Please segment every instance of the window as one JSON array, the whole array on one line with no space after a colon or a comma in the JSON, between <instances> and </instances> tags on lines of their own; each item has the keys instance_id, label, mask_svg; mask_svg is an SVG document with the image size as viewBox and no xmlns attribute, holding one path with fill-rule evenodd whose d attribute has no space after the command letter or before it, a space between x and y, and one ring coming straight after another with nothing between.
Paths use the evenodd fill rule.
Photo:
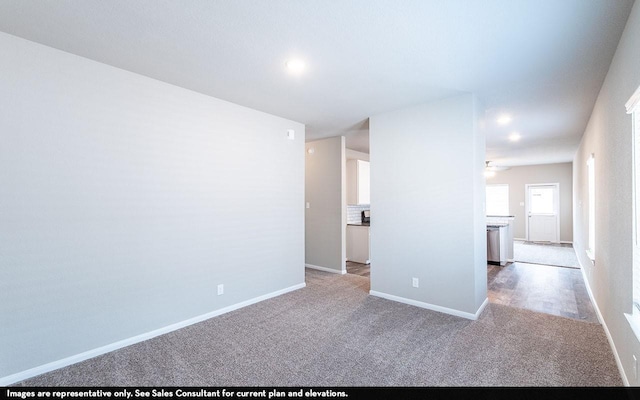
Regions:
<instances>
[{"instance_id":1,"label":"window","mask_svg":"<svg viewBox=\"0 0 640 400\"><path fill-rule=\"evenodd\" d=\"M633 172L633 182L634 186L633 190L634 228L634 248L633 261L634 265L633 272L633 290L634 304L640 308L640 86L626 105L627 113L632 114L633 150L633 161L634 165Z\"/></svg>"},{"instance_id":2,"label":"window","mask_svg":"<svg viewBox=\"0 0 640 400\"><path fill-rule=\"evenodd\" d=\"M592 262L595 262L595 159L592 153L587 162L588 176L588 243L589 247L587 253Z\"/></svg>"},{"instance_id":3,"label":"window","mask_svg":"<svg viewBox=\"0 0 640 400\"><path fill-rule=\"evenodd\" d=\"M640 339L640 87L637 89L626 105L627 113L632 115L631 121L632 125L633 155L633 241L633 267L632 271L633 291L633 296L631 308L632 312L626 316L636 336Z\"/></svg>"},{"instance_id":4,"label":"window","mask_svg":"<svg viewBox=\"0 0 640 400\"><path fill-rule=\"evenodd\" d=\"M501 216L505 216L509 215L509 184L493 184L486 186L486 215Z\"/></svg>"}]
</instances>

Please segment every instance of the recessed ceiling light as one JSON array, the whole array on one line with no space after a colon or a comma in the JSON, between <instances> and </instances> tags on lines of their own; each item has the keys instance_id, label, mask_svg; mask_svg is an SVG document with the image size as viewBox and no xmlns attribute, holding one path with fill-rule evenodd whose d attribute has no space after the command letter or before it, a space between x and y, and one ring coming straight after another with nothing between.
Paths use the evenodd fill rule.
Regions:
<instances>
[{"instance_id":1,"label":"recessed ceiling light","mask_svg":"<svg viewBox=\"0 0 640 400\"><path fill-rule=\"evenodd\" d=\"M509 123L512 119L510 115L506 114L503 114L497 118L497 123L501 125L505 125Z\"/></svg>"},{"instance_id":2,"label":"recessed ceiling light","mask_svg":"<svg viewBox=\"0 0 640 400\"><path fill-rule=\"evenodd\" d=\"M509 137L509 140L513 142L516 142L520 140L521 136L518 132L512 132Z\"/></svg>"},{"instance_id":3,"label":"recessed ceiling light","mask_svg":"<svg viewBox=\"0 0 640 400\"><path fill-rule=\"evenodd\" d=\"M302 60L298 59L292 59L285 62L285 65L287 69L288 70L292 73L297 74L301 73L305 68L305 64Z\"/></svg>"}]
</instances>

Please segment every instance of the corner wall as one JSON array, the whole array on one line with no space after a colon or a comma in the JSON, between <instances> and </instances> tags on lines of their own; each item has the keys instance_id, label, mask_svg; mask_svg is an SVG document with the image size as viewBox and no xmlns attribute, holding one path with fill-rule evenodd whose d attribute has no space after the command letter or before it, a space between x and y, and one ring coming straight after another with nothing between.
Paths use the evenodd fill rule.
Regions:
<instances>
[{"instance_id":1,"label":"corner wall","mask_svg":"<svg viewBox=\"0 0 640 400\"><path fill-rule=\"evenodd\" d=\"M632 118L626 113L625 104L640 84L640 2L635 2L607 75L599 94L580 145L573 162L574 218L574 245L590 289L600 313L618 359L624 369L625 379L633 386L638 385L633 373L633 355L640 356L640 344L623 314L631 312L632 302L633 209L632 182L633 171L632 156ZM595 198L596 257L594 266L586 255L588 244L588 183L587 160L593 152L595 159Z\"/></svg>"},{"instance_id":2,"label":"corner wall","mask_svg":"<svg viewBox=\"0 0 640 400\"><path fill-rule=\"evenodd\" d=\"M243 107L8 35L0 33L0 140L0 382L7 382L33 369L87 354L179 323L285 291L304 286L304 125ZM295 129L295 140L287 139L287 129ZM224 295L217 295L218 284L224 284Z\"/></svg>"},{"instance_id":3,"label":"corner wall","mask_svg":"<svg viewBox=\"0 0 640 400\"><path fill-rule=\"evenodd\" d=\"M307 205L305 220L305 262L308 267L342 274L346 273L346 173L345 140L344 136L338 136L306 143L305 193ZM314 149L311 154L308 149Z\"/></svg>"},{"instance_id":4,"label":"corner wall","mask_svg":"<svg viewBox=\"0 0 640 400\"><path fill-rule=\"evenodd\" d=\"M486 270L486 228L484 212L484 133L479 127L480 108L474 96L466 94L401 110L370 117L371 201L372 220L371 227L371 292L376 295L469 318L475 318L487 302ZM412 287L413 277L419 278L419 288Z\"/></svg>"}]
</instances>

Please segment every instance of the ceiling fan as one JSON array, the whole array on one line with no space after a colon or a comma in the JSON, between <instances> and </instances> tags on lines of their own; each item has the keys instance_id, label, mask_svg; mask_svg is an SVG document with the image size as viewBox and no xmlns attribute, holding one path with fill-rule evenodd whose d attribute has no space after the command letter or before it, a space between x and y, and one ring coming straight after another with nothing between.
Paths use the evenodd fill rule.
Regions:
<instances>
[{"instance_id":1,"label":"ceiling fan","mask_svg":"<svg viewBox=\"0 0 640 400\"><path fill-rule=\"evenodd\" d=\"M496 171L501 171L509 169L511 167L502 166L498 166L494 165L491 161L486 161L485 172L484 171L485 177L491 177L495 176Z\"/></svg>"},{"instance_id":2,"label":"ceiling fan","mask_svg":"<svg viewBox=\"0 0 640 400\"><path fill-rule=\"evenodd\" d=\"M494 162L490 161L486 161L485 163L486 165L485 169L491 171L501 171L510 169L512 167L504 166L499 166L492 163Z\"/></svg>"}]
</instances>

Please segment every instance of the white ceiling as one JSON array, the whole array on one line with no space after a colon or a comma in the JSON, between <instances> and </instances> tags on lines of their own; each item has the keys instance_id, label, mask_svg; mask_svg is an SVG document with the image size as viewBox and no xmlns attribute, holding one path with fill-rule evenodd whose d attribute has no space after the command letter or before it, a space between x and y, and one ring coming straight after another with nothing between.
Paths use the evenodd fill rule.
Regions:
<instances>
[{"instance_id":1,"label":"white ceiling","mask_svg":"<svg viewBox=\"0 0 640 400\"><path fill-rule=\"evenodd\" d=\"M634 0L343 0L106 0L1 0L0 5L0 30L17 36L196 91L304 123L307 128L307 140L345 134L349 148L368 152L368 116L463 92L475 92L486 109L487 159L504 166L571 161L614 53ZM303 74L295 77L285 71L284 62L293 56L302 58L308 66ZM514 120L506 127L495 125L496 114L509 111ZM507 135L515 129L523 136L518 143L508 142Z\"/></svg>"}]
</instances>

